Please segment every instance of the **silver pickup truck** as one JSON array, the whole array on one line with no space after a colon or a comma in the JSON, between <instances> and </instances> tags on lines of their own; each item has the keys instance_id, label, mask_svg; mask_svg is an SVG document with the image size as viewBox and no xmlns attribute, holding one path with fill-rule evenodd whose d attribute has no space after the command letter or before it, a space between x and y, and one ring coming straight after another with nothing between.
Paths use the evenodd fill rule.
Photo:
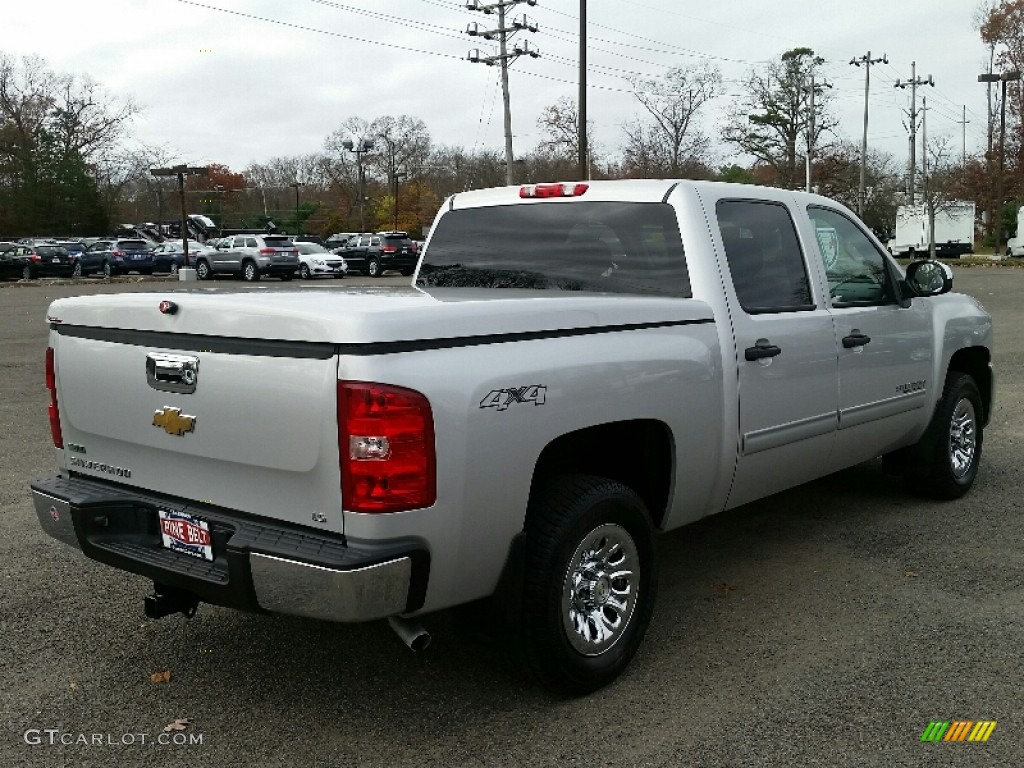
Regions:
<instances>
[{"instance_id":1,"label":"silver pickup truck","mask_svg":"<svg viewBox=\"0 0 1024 768\"><path fill-rule=\"evenodd\" d=\"M43 530L95 560L152 579L146 614L194 613L199 602L346 622L387 619L413 649L430 641L418 617L458 605L459 617L482 622L543 685L568 693L587 693L613 680L633 658L651 617L656 595L656 534L879 456L917 492L948 500L965 494L976 479L994 392L991 318L974 298L950 292L953 273L939 262L914 262L904 272L851 212L827 198L777 189L683 181L622 181L533 185L459 193L443 203L409 288L227 293L170 287L153 293L61 299L51 305L46 377L58 474L31 483Z\"/></svg>"}]
</instances>

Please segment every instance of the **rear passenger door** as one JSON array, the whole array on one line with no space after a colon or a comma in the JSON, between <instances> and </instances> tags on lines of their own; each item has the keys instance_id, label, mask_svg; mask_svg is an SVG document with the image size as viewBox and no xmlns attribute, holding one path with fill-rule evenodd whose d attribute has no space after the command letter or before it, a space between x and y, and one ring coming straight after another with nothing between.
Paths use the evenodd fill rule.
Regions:
<instances>
[{"instance_id":1,"label":"rear passenger door","mask_svg":"<svg viewBox=\"0 0 1024 768\"><path fill-rule=\"evenodd\" d=\"M739 451L728 507L734 507L828 473L837 426L838 378L836 347L831 315L818 291L818 281L811 278L790 209L785 203L761 200L719 199L715 211L728 271L727 296L736 346L739 401Z\"/></svg>"}]
</instances>

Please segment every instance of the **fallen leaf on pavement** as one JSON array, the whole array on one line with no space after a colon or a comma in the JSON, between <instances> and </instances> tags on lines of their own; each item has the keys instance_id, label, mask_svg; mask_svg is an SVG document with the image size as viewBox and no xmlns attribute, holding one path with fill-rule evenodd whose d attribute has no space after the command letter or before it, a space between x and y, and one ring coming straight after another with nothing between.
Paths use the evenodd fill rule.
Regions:
<instances>
[{"instance_id":1,"label":"fallen leaf on pavement","mask_svg":"<svg viewBox=\"0 0 1024 768\"><path fill-rule=\"evenodd\" d=\"M178 718L163 728L163 732L184 731L191 721L187 718Z\"/></svg>"},{"instance_id":2,"label":"fallen leaf on pavement","mask_svg":"<svg viewBox=\"0 0 1024 768\"><path fill-rule=\"evenodd\" d=\"M171 674L170 670L160 672L152 673L150 677L151 682L155 683L159 683L168 682L171 678Z\"/></svg>"}]
</instances>

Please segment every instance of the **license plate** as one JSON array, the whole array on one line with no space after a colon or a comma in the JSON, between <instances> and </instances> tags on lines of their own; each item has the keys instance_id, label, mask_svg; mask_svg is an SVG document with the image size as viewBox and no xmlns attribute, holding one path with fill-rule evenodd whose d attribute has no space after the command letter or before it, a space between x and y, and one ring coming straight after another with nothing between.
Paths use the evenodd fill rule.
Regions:
<instances>
[{"instance_id":1,"label":"license plate","mask_svg":"<svg viewBox=\"0 0 1024 768\"><path fill-rule=\"evenodd\" d=\"M210 535L208 523L185 513L172 510L162 510L158 511L163 546L167 549L209 561L213 560L212 540Z\"/></svg>"},{"instance_id":2,"label":"license plate","mask_svg":"<svg viewBox=\"0 0 1024 768\"><path fill-rule=\"evenodd\" d=\"M132 258L137 261L139 260L143 260L145 256L144 254L134 254Z\"/></svg>"},{"instance_id":3,"label":"license plate","mask_svg":"<svg viewBox=\"0 0 1024 768\"><path fill-rule=\"evenodd\" d=\"M54 257L53 259L52 257L52 262L57 264L61 263L61 259L58 257Z\"/></svg>"}]
</instances>

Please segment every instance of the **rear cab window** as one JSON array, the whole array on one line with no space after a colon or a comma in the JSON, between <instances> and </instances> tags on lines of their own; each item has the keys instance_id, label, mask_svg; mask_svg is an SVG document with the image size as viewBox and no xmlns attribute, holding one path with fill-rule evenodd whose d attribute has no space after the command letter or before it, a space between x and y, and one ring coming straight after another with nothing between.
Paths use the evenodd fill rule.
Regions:
<instances>
[{"instance_id":1,"label":"rear cab window","mask_svg":"<svg viewBox=\"0 0 1024 768\"><path fill-rule=\"evenodd\" d=\"M425 287L470 287L618 293L688 298L692 296L685 257L674 209L666 203L602 202L547 203L473 208L450 211L440 218L422 262L416 284Z\"/></svg>"}]
</instances>

